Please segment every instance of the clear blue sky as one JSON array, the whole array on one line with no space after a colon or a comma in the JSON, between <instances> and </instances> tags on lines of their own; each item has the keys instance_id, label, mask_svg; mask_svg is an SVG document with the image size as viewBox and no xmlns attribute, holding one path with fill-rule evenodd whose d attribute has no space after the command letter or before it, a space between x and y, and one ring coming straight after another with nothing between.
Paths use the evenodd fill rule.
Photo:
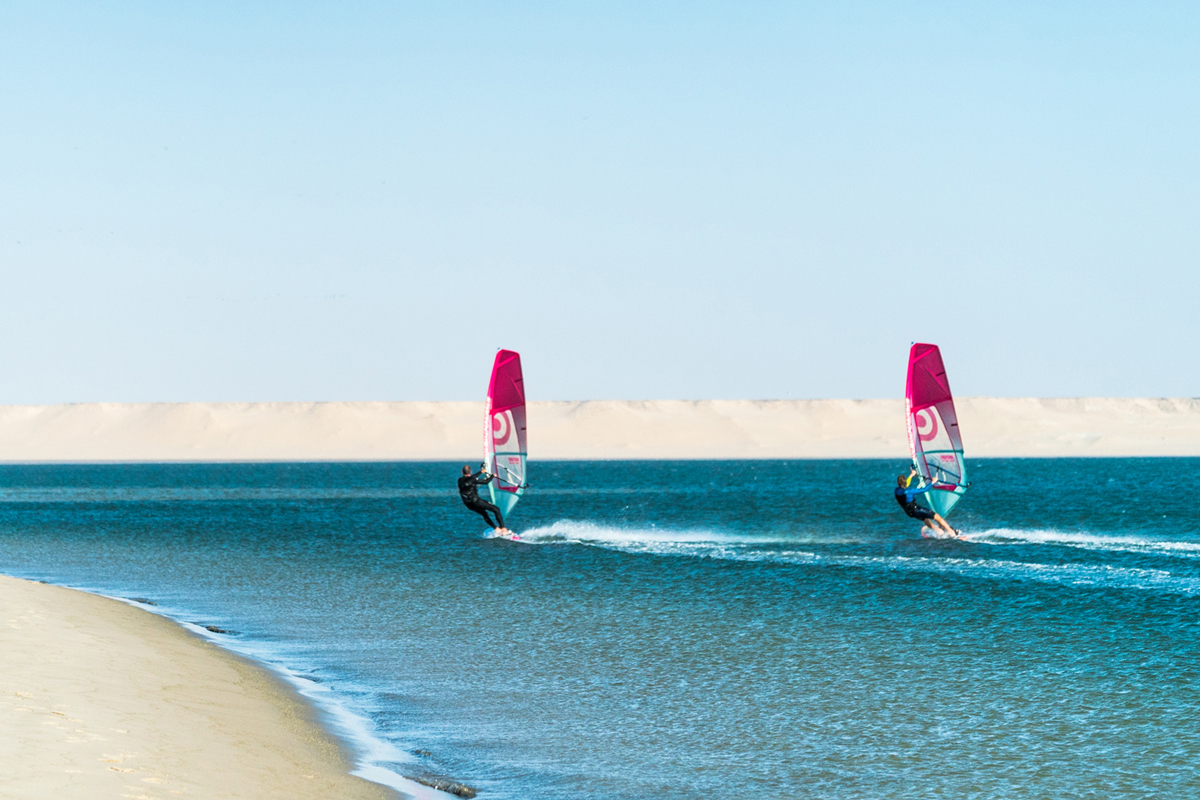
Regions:
<instances>
[{"instance_id":1,"label":"clear blue sky","mask_svg":"<svg viewBox=\"0 0 1200 800\"><path fill-rule=\"evenodd\" d=\"M522 351L531 397L540 399L899 397L910 341L940 343L957 394L1015 396L1200 396L1200 5L1179 3L841 3L201 2L55 3L8 0L0 13L0 402L479 399L496 346Z\"/></svg>"}]
</instances>

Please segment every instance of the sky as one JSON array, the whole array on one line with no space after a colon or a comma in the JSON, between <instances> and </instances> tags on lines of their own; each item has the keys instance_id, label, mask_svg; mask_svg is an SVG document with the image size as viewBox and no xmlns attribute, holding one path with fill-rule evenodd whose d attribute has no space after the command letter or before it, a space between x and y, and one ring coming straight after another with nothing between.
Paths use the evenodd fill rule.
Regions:
<instances>
[{"instance_id":1,"label":"sky","mask_svg":"<svg viewBox=\"0 0 1200 800\"><path fill-rule=\"evenodd\" d=\"M901 397L910 342L940 344L955 393L976 396L1200 396L1200 5L1163 2L472 2L6 2L0 5L0 403L333 400L481 400L496 348L520 350L531 400Z\"/></svg>"}]
</instances>

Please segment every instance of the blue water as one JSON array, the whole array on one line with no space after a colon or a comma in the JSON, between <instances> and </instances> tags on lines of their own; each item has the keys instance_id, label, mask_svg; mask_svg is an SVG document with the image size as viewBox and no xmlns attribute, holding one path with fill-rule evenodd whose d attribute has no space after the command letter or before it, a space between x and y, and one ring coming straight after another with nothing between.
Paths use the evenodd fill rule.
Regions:
<instances>
[{"instance_id":1,"label":"blue water","mask_svg":"<svg viewBox=\"0 0 1200 800\"><path fill-rule=\"evenodd\" d=\"M1200 585L1200 459L1061 460L970 460L974 485L951 519L971 541L924 541L890 496L901 461L533 463L533 487L510 520L529 543L490 540L452 490L459 464L0 466L0 571L158 603L153 610L234 631L214 638L290 672L323 704L370 765L399 774L447 775L479 788L482 798L628 799L750 796L827 798L1200 797L1200 633L1196 616Z\"/></svg>"}]
</instances>

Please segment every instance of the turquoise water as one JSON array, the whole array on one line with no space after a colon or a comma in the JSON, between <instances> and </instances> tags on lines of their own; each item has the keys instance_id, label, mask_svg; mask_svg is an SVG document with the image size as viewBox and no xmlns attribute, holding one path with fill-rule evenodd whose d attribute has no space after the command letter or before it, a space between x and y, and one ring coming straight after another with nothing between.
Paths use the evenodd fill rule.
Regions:
<instances>
[{"instance_id":1,"label":"turquoise water","mask_svg":"<svg viewBox=\"0 0 1200 800\"><path fill-rule=\"evenodd\" d=\"M533 463L532 488L510 521L529 543L490 540L452 490L460 464L181 465L0 467L0 571L152 601L160 613L233 632L213 638L290 672L379 773L449 775L479 789L483 798L673 798L761 796L828 798L1200 796L1200 639L1196 615L1200 584L1200 459L970 460L974 485L952 517L970 542L921 540L890 494L901 461Z\"/></svg>"}]
</instances>

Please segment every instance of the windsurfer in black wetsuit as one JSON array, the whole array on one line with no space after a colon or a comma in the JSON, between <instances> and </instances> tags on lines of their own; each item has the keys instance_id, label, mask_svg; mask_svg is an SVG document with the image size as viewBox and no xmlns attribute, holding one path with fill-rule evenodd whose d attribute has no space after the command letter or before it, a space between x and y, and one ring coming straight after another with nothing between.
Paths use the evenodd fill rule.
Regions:
<instances>
[{"instance_id":1,"label":"windsurfer in black wetsuit","mask_svg":"<svg viewBox=\"0 0 1200 800\"><path fill-rule=\"evenodd\" d=\"M922 522L924 527L935 533L940 529L951 538L964 538L960 532L954 529L937 513L916 503L915 497L935 489L933 482L923 487L911 487L912 481L918 475L915 466L907 476L901 475L897 477L897 485L894 494L898 502L908 516Z\"/></svg>"},{"instance_id":2,"label":"windsurfer in black wetsuit","mask_svg":"<svg viewBox=\"0 0 1200 800\"><path fill-rule=\"evenodd\" d=\"M489 526L501 533L508 533L500 509L495 505L482 499L478 495L478 487L487 484L492 481L495 477L482 468L478 473L473 474L469 465L464 465L461 476L457 482L461 498L465 506L476 513L480 514ZM489 512L495 516L495 524L488 516Z\"/></svg>"}]
</instances>

